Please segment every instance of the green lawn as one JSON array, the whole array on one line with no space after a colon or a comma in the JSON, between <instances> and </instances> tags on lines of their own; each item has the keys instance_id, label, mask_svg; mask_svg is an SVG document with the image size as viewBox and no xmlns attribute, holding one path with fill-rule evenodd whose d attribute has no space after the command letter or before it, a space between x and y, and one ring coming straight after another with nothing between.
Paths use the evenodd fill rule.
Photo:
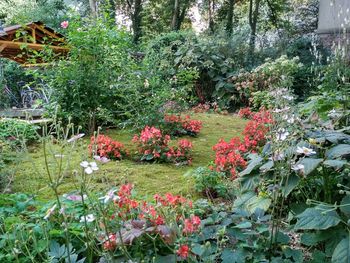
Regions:
<instances>
[{"instance_id":1,"label":"green lawn","mask_svg":"<svg viewBox=\"0 0 350 263\"><path fill-rule=\"evenodd\" d=\"M129 182L134 183L139 194L147 196L157 193L171 192L175 194L182 194L184 195L193 194L193 183L190 178L182 176L188 171L200 166L205 166L214 159L214 153L212 147L220 138L229 139L240 134L244 127L245 121L235 116L203 113L193 114L193 118L203 121L203 128L197 137L188 137L193 143L194 152L193 155L193 164L189 166L178 167L170 164L144 164L136 163L130 160L116 161L112 161L106 164L99 165L100 170L91 176L89 185L94 190L99 190L104 191L123 182ZM17 168L13 189L16 192L24 192L38 195L38 198L44 200L52 197L53 194L48 186L48 178L45 169L45 161L42 147L35 147ZM65 177L59 188L60 195L61 194L74 190L78 184L76 177L72 171L76 170L80 171L79 163L83 160L87 159L88 153L87 146L89 142L89 138L85 138L79 146L73 151L67 148L63 153L64 157ZM134 149L131 141L134 132L126 130L110 130L100 132L108 135L114 139L123 142L133 153ZM58 169L57 162L54 155L58 153L55 144L49 147L49 155L48 162L53 177Z\"/></svg>"}]
</instances>

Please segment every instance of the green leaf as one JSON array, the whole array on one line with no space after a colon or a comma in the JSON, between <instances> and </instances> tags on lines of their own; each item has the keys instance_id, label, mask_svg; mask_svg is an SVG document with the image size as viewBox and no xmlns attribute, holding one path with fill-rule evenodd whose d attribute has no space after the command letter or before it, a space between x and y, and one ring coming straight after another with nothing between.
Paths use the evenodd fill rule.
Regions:
<instances>
[{"instance_id":1,"label":"green leaf","mask_svg":"<svg viewBox=\"0 0 350 263\"><path fill-rule=\"evenodd\" d=\"M278 231L276 239L277 243L282 244L288 244L290 240L290 237L286 234L280 231Z\"/></svg>"},{"instance_id":2,"label":"green leaf","mask_svg":"<svg viewBox=\"0 0 350 263\"><path fill-rule=\"evenodd\" d=\"M244 252L240 250L236 251L235 251L228 249L224 249L221 256L222 263L238 263L245 262L245 257Z\"/></svg>"},{"instance_id":3,"label":"green leaf","mask_svg":"<svg viewBox=\"0 0 350 263\"><path fill-rule=\"evenodd\" d=\"M336 159L342 157L344 157L350 155L350 145L346 144L340 144L330 149L326 152L326 157L330 159Z\"/></svg>"},{"instance_id":4,"label":"green leaf","mask_svg":"<svg viewBox=\"0 0 350 263\"><path fill-rule=\"evenodd\" d=\"M295 261L293 262L302 262L303 260L303 255L302 251L289 248L288 246L284 251L284 256L285 254L286 258L291 258Z\"/></svg>"},{"instance_id":5,"label":"green leaf","mask_svg":"<svg viewBox=\"0 0 350 263\"><path fill-rule=\"evenodd\" d=\"M272 201L268 198L258 196L257 197L255 193L250 191L245 193L237 198L234 203L234 208L238 209L237 208L245 210L252 214L254 213L256 209L260 209L264 211L267 211Z\"/></svg>"},{"instance_id":6,"label":"green leaf","mask_svg":"<svg viewBox=\"0 0 350 263\"><path fill-rule=\"evenodd\" d=\"M326 212L321 210L323 208L319 207L315 207L313 208L308 208L302 213L297 216L297 222L294 228L297 230L302 229L317 230L326 229L337 225L341 220L337 213L334 211L330 211Z\"/></svg>"},{"instance_id":7,"label":"green leaf","mask_svg":"<svg viewBox=\"0 0 350 263\"><path fill-rule=\"evenodd\" d=\"M334 231L330 230L326 231L320 231L313 233L306 233L302 234L301 239L301 244L308 246L313 246L328 239L332 238L333 234L334 236Z\"/></svg>"},{"instance_id":8,"label":"green leaf","mask_svg":"<svg viewBox=\"0 0 350 263\"><path fill-rule=\"evenodd\" d=\"M349 236L340 241L338 245L336 247L333 253L332 258L332 263L349 263L350 261L350 241Z\"/></svg>"},{"instance_id":9,"label":"green leaf","mask_svg":"<svg viewBox=\"0 0 350 263\"><path fill-rule=\"evenodd\" d=\"M316 169L323 160L324 159L303 158L299 163L300 164L304 165L303 174L305 176L309 175L312 172Z\"/></svg>"},{"instance_id":10,"label":"green leaf","mask_svg":"<svg viewBox=\"0 0 350 263\"><path fill-rule=\"evenodd\" d=\"M347 217L350 217L350 197L349 195L345 195L342 200L341 203L342 207L341 205L340 209L344 214L346 214Z\"/></svg>"},{"instance_id":11,"label":"green leaf","mask_svg":"<svg viewBox=\"0 0 350 263\"><path fill-rule=\"evenodd\" d=\"M286 197L291 193L298 184L300 180L300 179L297 175L293 174L291 174L288 179L288 182L286 178L283 183L282 192L283 196Z\"/></svg>"},{"instance_id":12,"label":"green leaf","mask_svg":"<svg viewBox=\"0 0 350 263\"><path fill-rule=\"evenodd\" d=\"M347 161L341 160L325 160L323 164L328 167L334 168L336 170L340 170L343 166L347 164Z\"/></svg>"},{"instance_id":13,"label":"green leaf","mask_svg":"<svg viewBox=\"0 0 350 263\"><path fill-rule=\"evenodd\" d=\"M273 168L274 164L274 163L273 161L269 161L263 165L259 168L260 171L264 173L272 169L270 168Z\"/></svg>"},{"instance_id":14,"label":"green leaf","mask_svg":"<svg viewBox=\"0 0 350 263\"><path fill-rule=\"evenodd\" d=\"M253 192L247 192L243 194L238 196L237 198L234 202L233 207L237 209L237 208L242 209L244 209L245 208L247 203L248 203L250 199L254 198L257 195Z\"/></svg>"},{"instance_id":15,"label":"green leaf","mask_svg":"<svg viewBox=\"0 0 350 263\"><path fill-rule=\"evenodd\" d=\"M250 155L251 159L252 158L245 170L244 170L238 174L241 176L247 175L249 174L256 168L260 165L263 159L263 158L258 155Z\"/></svg>"},{"instance_id":16,"label":"green leaf","mask_svg":"<svg viewBox=\"0 0 350 263\"><path fill-rule=\"evenodd\" d=\"M252 226L251 222L247 221L246 222L242 222L235 226L233 227L235 228L242 229L251 228Z\"/></svg>"},{"instance_id":17,"label":"green leaf","mask_svg":"<svg viewBox=\"0 0 350 263\"><path fill-rule=\"evenodd\" d=\"M176 262L176 256L173 254L171 254L166 256L162 256L158 255L155 259L154 261L155 263L170 262Z\"/></svg>"},{"instance_id":18,"label":"green leaf","mask_svg":"<svg viewBox=\"0 0 350 263\"><path fill-rule=\"evenodd\" d=\"M256 210L257 209L262 209L263 211L267 211L271 204L271 199L259 196L257 197L255 197L250 200L249 201L247 204L247 209L252 215Z\"/></svg>"}]
</instances>

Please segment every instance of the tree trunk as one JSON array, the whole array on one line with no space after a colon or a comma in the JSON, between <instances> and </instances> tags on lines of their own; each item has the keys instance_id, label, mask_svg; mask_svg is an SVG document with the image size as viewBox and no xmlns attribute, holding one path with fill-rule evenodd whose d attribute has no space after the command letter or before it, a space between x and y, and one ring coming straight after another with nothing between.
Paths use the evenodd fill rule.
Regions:
<instances>
[{"instance_id":1,"label":"tree trunk","mask_svg":"<svg viewBox=\"0 0 350 263\"><path fill-rule=\"evenodd\" d=\"M260 0L255 0L255 6L253 5L254 0L250 0L249 11L249 23L251 31L249 43L249 53L251 60L252 63L253 61L253 55L255 48L256 39L257 21L258 23L259 10Z\"/></svg>"},{"instance_id":2,"label":"tree trunk","mask_svg":"<svg viewBox=\"0 0 350 263\"><path fill-rule=\"evenodd\" d=\"M133 32L134 34L133 39L134 43L138 43L139 42L142 35L142 26L141 28L142 18L141 14L142 10L142 0L135 0L134 7L134 11L132 17L132 22Z\"/></svg>"},{"instance_id":3,"label":"tree trunk","mask_svg":"<svg viewBox=\"0 0 350 263\"><path fill-rule=\"evenodd\" d=\"M89 3L91 11L92 16L96 18L97 16L97 11L96 0L89 0Z\"/></svg>"},{"instance_id":4,"label":"tree trunk","mask_svg":"<svg viewBox=\"0 0 350 263\"><path fill-rule=\"evenodd\" d=\"M227 18L226 31L229 36L231 36L233 31L233 18L234 8L234 4L235 0L229 0L229 5L227 14Z\"/></svg>"},{"instance_id":5,"label":"tree trunk","mask_svg":"<svg viewBox=\"0 0 350 263\"><path fill-rule=\"evenodd\" d=\"M180 28L179 25L179 10L180 12L179 0L175 0L174 5L172 21L171 26L172 30L176 31Z\"/></svg>"},{"instance_id":6,"label":"tree trunk","mask_svg":"<svg viewBox=\"0 0 350 263\"><path fill-rule=\"evenodd\" d=\"M214 22L213 18L214 6L214 0L208 0L208 14L209 18L208 16L209 24L209 31L212 33L214 33Z\"/></svg>"}]
</instances>

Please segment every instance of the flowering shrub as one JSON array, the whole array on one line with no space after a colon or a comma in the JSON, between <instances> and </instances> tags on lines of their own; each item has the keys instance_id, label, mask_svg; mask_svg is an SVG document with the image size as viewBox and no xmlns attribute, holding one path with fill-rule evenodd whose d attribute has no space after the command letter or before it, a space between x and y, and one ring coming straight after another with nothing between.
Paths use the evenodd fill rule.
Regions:
<instances>
[{"instance_id":1,"label":"flowering shrub","mask_svg":"<svg viewBox=\"0 0 350 263\"><path fill-rule=\"evenodd\" d=\"M235 137L228 143L223 140L220 140L219 143L214 146L212 150L216 151L216 155L215 162L216 170L220 172L227 172L231 175L232 179L236 178L238 172L242 170L246 167L246 162L241 154L240 149L244 152L246 150L238 137Z\"/></svg>"},{"instance_id":2,"label":"flowering shrub","mask_svg":"<svg viewBox=\"0 0 350 263\"><path fill-rule=\"evenodd\" d=\"M164 121L166 125L168 130L170 130L172 134L177 135L181 135L185 134L190 135L197 135L200 131L202 127L202 122L198 120L191 120L190 116L186 114L185 118L180 115L170 115L166 114L164 117Z\"/></svg>"},{"instance_id":3,"label":"flowering shrub","mask_svg":"<svg viewBox=\"0 0 350 263\"><path fill-rule=\"evenodd\" d=\"M247 163L243 155L248 152L255 152L257 148L263 146L266 141L266 135L269 130L268 124L270 124L273 122L271 114L267 111L263 109L259 112L255 113L249 113L252 120L247 123L245 128L243 132L244 137L242 141L239 137L234 137L228 142L221 139L212 149L216 152L215 165L217 171L222 172L228 173L233 179L237 177L238 172L242 170L246 167Z\"/></svg>"},{"instance_id":4,"label":"flowering shrub","mask_svg":"<svg viewBox=\"0 0 350 263\"><path fill-rule=\"evenodd\" d=\"M134 136L132 141L138 145L138 151L141 156L140 161L150 161L165 160L166 156L165 154L168 149L168 144L170 140L170 135L163 135L160 129L153 127L146 126L141 132L140 136L136 135Z\"/></svg>"},{"instance_id":5,"label":"flowering shrub","mask_svg":"<svg viewBox=\"0 0 350 263\"><path fill-rule=\"evenodd\" d=\"M178 147L170 147L168 152L166 153L167 159L178 164L183 163L187 164L191 164L192 161L191 154L193 146L191 142L185 139L178 141Z\"/></svg>"},{"instance_id":6,"label":"flowering shrub","mask_svg":"<svg viewBox=\"0 0 350 263\"><path fill-rule=\"evenodd\" d=\"M250 119L251 118L253 113L252 112L250 108L248 107L240 109L238 113L239 117L247 119Z\"/></svg>"},{"instance_id":7,"label":"flowering shrub","mask_svg":"<svg viewBox=\"0 0 350 263\"><path fill-rule=\"evenodd\" d=\"M115 159L119 160L126 156L126 151L123 144L117 141L115 141L109 137L105 135L99 135L96 137L91 137L91 141L88 147L90 152L93 156L109 158L110 159Z\"/></svg>"},{"instance_id":8,"label":"flowering shrub","mask_svg":"<svg viewBox=\"0 0 350 263\"><path fill-rule=\"evenodd\" d=\"M191 156L192 147L193 147L191 142L187 140L180 140L177 147L172 147L168 145L170 140L170 135L163 135L160 129L153 127L146 126L141 132L140 136L135 135L133 139L133 143L137 143L138 147L138 151L141 156L140 161L150 161L173 162L178 164L183 163L190 164L192 159Z\"/></svg>"}]
</instances>

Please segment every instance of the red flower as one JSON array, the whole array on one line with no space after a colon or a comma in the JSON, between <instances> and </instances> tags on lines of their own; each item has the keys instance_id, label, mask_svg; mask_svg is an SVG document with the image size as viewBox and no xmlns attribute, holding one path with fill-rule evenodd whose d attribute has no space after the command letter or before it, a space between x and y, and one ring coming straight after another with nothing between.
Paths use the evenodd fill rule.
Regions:
<instances>
[{"instance_id":1,"label":"red flower","mask_svg":"<svg viewBox=\"0 0 350 263\"><path fill-rule=\"evenodd\" d=\"M91 137L91 141L88 147L90 152L90 154L99 156L100 157L104 157L112 159L120 159L127 154L126 153L126 152L123 144L117 141L115 141L109 137L104 135L98 135L95 139L95 136Z\"/></svg>"},{"instance_id":2,"label":"red flower","mask_svg":"<svg viewBox=\"0 0 350 263\"><path fill-rule=\"evenodd\" d=\"M117 244L116 241L116 236L115 234L111 234L111 236L110 234L108 240L103 243L103 247L105 250L109 250L111 251L115 250Z\"/></svg>"},{"instance_id":3,"label":"red flower","mask_svg":"<svg viewBox=\"0 0 350 263\"><path fill-rule=\"evenodd\" d=\"M188 245L181 245L177 251L177 255L183 259L186 259L187 258L189 253L189 249Z\"/></svg>"},{"instance_id":4,"label":"red flower","mask_svg":"<svg viewBox=\"0 0 350 263\"><path fill-rule=\"evenodd\" d=\"M239 110L238 114L241 118L245 118L248 119L252 118L253 114L250 108L248 106L247 108L243 108Z\"/></svg>"},{"instance_id":5,"label":"red flower","mask_svg":"<svg viewBox=\"0 0 350 263\"><path fill-rule=\"evenodd\" d=\"M201 223L201 221L199 217L197 216L192 216L191 221L192 219L192 224L196 226L199 226Z\"/></svg>"}]
</instances>

